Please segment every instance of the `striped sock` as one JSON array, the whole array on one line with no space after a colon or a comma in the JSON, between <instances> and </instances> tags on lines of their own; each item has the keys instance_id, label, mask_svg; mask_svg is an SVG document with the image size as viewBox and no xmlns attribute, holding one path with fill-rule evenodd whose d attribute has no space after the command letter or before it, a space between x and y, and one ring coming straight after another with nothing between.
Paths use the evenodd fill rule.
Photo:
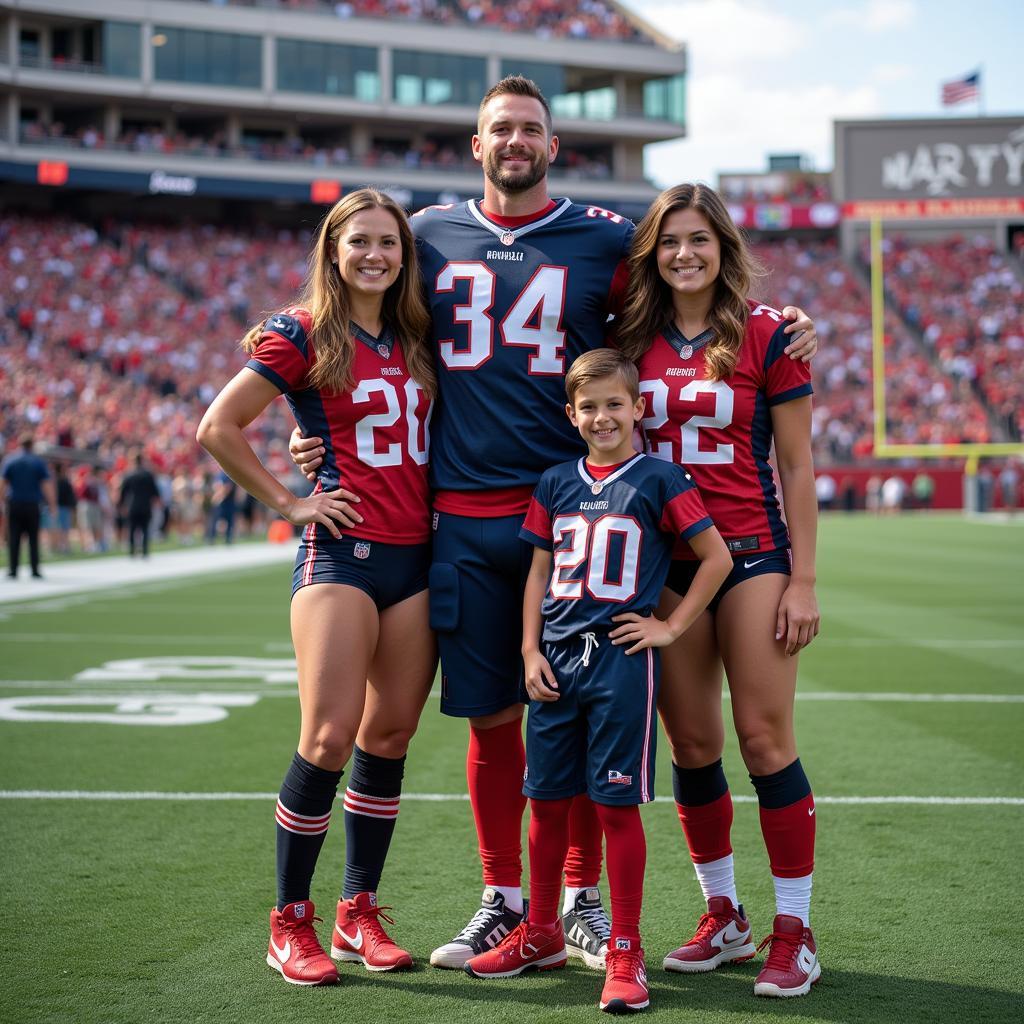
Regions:
<instances>
[{"instance_id":1,"label":"striped sock","mask_svg":"<svg viewBox=\"0 0 1024 1024\"><path fill-rule=\"evenodd\" d=\"M296 753L283 782L275 812L277 841L278 911L291 903L308 900L313 872L329 826L331 811L342 771L328 771L310 763Z\"/></svg>"},{"instance_id":2,"label":"striped sock","mask_svg":"<svg viewBox=\"0 0 1024 1024\"><path fill-rule=\"evenodd\" d=\"M350 779L344 800L344 812L346 835L346 862L342 898L351 899L360 893L377 891L398 815L405 757L390 759L367 753L356 745L350 766Z\"/></svg>"}]
</instances>

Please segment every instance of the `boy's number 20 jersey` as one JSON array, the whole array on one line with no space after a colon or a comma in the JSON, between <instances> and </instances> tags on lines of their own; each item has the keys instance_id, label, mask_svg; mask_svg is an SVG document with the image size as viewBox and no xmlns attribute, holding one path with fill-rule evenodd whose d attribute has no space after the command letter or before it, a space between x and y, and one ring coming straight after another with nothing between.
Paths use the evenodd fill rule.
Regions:
<instances>
[{"instance_id":1,"label":"boy's number 20 jersey","mask_svg":"<svg viewBox=\"0 0 1024 1024\"><path fill-rule=\"evenodd\" d=\"M675 544L713 526L695 484L681 468L638 453L601 480L591 476L584 458L545 471L531 500L520 536L533 545L553 552L553 572L542 606L545 640L557 641L586 630L615 628L611 617L627 612L648 615L656 605L667 575Z\"/></svg>"},{"instance_id":2,"label":"boy's number 20 jersey","mask_svg":"<svg viewBox=\"0 0 1024 1024\"><path fill-rule=\"evenodd\" d=\"M647 402L643 427L651 455L682 465L693 476L710 515L733 554L778 549L789 545L788 533L779 509L772 467L768 460L772 439L771 407L812 394L809 366L784 354L783 350L791 339L783 332L788 324L777 309L750 302L751 311L735 370L726 380L707 380L704 357L710 331L689 341L672 324L665 327L638 362L642 390ZM687 558L693 555L682 545L676 557Z\"/></svg>"},{"instance_id":3,"label":"boy's number 20 jersey","mask_svg":"<svg viewBox=\"0 0 1024 1024\"><path fill-rule=\"evenodd\" d=\"M343 485L361 497L358 509L365 522L341 531L365 539L394 544L421 543L429 539L429 494L427 478L430 400L409 373L401 346L389 330L377 340L353 325L354 352L349 374L355 386L346 392L330 393L311 387L307 378L315 362L315 348L310 341L311 317L306 310L294 307L267 319L259 344L246 365L281 389L304 436L321 436L326 451L318 474L317 490L330 490ZM328 537L326 529L317 525L316 536Z\"/></svg>"},{"instance_id":4,"label":"boy's number 20 jersey","mask_svg":"<svg viewBox=\"0 0 1024 1024\"><path fill-rule=\"evenodd\" d=\"M582 442L565 414L564 374L576 356L603 345L611 295L631 240L633 224L614 213L560 199L548 211L517 227L504 227L487 218L476 201L424 210L411 218L431 313L440 397L432 420L431 481L439 491L480 491L534 486L545 469L583 454Z\"/></svg>"}]
</instances>

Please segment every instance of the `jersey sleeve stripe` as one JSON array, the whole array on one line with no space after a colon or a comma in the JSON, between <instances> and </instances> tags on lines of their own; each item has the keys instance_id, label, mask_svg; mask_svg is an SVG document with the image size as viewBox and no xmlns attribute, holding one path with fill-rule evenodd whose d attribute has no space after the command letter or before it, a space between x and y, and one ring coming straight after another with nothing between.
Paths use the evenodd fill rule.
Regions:
<instances>
[{"instance_id":1,"label":"jersey sleeve stripe","mask_svg":"<svg viewBox=\"0 0 1024 1024\"><path fill-rule=\"evenodd\" d=\"M813 388L810 381L772 396L768 400L768 406L774 406L779 405L813 393Z\"/></svg>"},{"instance_id":2,"label":"jersey sleeve stripe","mask_svg":"<svg viewBox=\"0 0 1024 1024\"><path fill-rule=\"evenodd\" d=\"M278 373L256 359L249 359L245 365L250 369L262 376L279 389L283 393L287 393L292 389L287 381Z\"/></svg>"},{"instance_id":3,"label":"jersey sleeve stripe","mask_svg":"<svg viewBox=\"0 0 1024 1024\"><path fill-rule=\"evenodd\" d=\"M528 530L525 527L520 530L520 538L536 547L540 548L546 551L553 551L553 542L551 538L545 538Z\"/></svg>"},{"instance_id":4,"label":"jersey sleeve stripe","mask_svg":"<svg viewBox=\"0 0 1024 1024\"><path fill-rule=\"evenodd\" d=\"M710 516L707 516L696 523L688 527L680 534L684 540L688 540L692 537L712 527L714 524Z\"/></svg>"}]
</instances>

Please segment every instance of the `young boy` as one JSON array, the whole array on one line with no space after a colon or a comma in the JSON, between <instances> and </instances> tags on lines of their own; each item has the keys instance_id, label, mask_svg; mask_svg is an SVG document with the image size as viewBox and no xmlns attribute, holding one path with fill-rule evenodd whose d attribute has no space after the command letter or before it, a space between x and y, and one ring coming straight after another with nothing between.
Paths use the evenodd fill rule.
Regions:
<instances>
[{"instance_id":1,"label":"young boy","mask_svg":"<svg viewBox=\"0 0 1024 1024\"><path fill-rule=\"evenodd\" d=\"M531 800L529 844L531 886L528 918L491 950L471 958L464 969L475 978L513 977L526 970L564 967L566 951L558 904L572 798L584 791L595 801L606 838L613 925L600 1008L613 1013L643 1010L649 1003L639 929L646 847L638 805L653 798L658 663L653 648L669 645L686 630L711 599L731 569L732 560L688 475L680 467L635 452L632 438L645 409L634 364L615 350L602 348L577 358L566 377L567 414L589 447L588 457L547 470L536 489L520 535L535 547L525 591L523 653L529 705L525 793ZM653 616L678 538L686 539L701 562L688 594L666 621Z\"/></svg>"}]
</instances>

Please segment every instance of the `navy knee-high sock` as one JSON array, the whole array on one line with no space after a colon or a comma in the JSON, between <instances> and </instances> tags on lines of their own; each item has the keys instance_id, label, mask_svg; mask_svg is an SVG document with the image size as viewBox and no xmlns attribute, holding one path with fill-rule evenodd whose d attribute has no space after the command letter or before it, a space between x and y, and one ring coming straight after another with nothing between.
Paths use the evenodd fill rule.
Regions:
<instances>
[{"instance_id":1,"label":"navy knee-high sock","mask_svg":"<svg viewBox=\"0 0 1024 1024\"><path fill-rule=\"evenodd\" d=\"M278 909L282 910L287 904L308 899L314 869L329 826L332 806L343 771L328 771L310 763L296 753L283 782L276 809Z\"/></svg>"},{"instance_id":2,"label":"navy knee-high sock","mask_svg":"<svg viewBox=\"0 0 1024 1024\"><path fill-rule=\"evenodd\" d=\"M405 757L393 759L370 754L355 746L350 768L350 778L343 802L346 834L346 861L342 899L350 899L362 892L377 891L398 815Z\"/></svg>"}]
</instances>

